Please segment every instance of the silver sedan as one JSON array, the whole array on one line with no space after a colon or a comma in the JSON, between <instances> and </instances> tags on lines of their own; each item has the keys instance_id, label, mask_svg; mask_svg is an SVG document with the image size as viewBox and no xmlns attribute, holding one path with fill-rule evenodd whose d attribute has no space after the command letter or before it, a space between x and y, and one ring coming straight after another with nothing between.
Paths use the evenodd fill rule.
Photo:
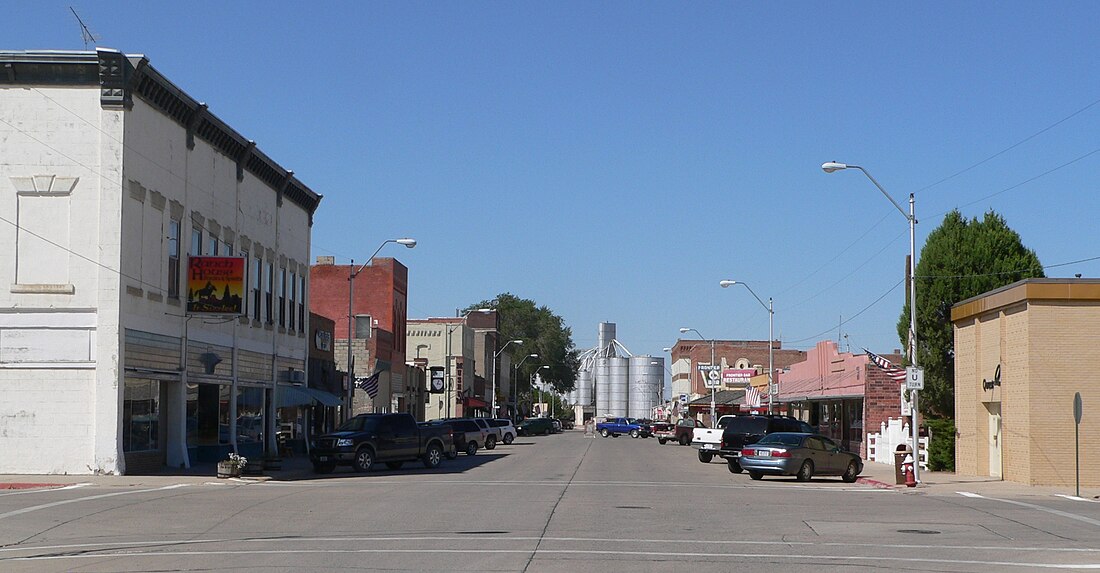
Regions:
<instances>
[{"instance_id":1,"label":"silver sedan","mask_svg":"<svg viewBox=\"0 0 1100 573\"><path fill-rule=\"evenodd\" d=\"M765 475L795 475L799 481L809 481L814 475L841 476L844 482L854 482L863 469L862 461L858 455L843 451L830 439L818 434L781 432L767 435L757 442L742 449L740 464L753 480L760 480Z\"/></svg>"}]
</instances>

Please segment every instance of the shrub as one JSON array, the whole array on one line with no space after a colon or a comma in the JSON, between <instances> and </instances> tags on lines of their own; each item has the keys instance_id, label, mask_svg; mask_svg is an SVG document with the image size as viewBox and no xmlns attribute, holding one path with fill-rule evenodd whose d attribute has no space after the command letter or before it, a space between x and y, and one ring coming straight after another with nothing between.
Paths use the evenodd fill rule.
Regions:
<instances>
[{"instance_id":1,"label":"shrub","mask_svg":"<svg viewBox=\"0 0 1100 573\"><path fill-rule=\"evenodd\" d=\"M928 419L924 421L930 432L931 438L929 445L929 471L954 471L955 465L955 443L956 431L954 419Z\"/></svg>"}]
</instances>

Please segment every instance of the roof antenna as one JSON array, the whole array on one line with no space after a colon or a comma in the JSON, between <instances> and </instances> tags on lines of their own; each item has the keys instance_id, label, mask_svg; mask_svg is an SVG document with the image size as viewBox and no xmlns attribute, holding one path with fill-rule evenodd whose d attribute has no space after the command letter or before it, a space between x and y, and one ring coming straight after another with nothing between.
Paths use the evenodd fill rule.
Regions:
<instances>
[{"instance_id":1,"label":"roof antenna","mask_svg":"<svg viewBox=\"0 0 1100 573\"><path fill-rule=\"evenodd\" d=\"M72 6L70 6L70 10L78 22L81 28L81 34L85 49L87 49L90 43L98 42L98 38L91 33L90 29L85 24Z\"/></svg>"}]
</instances>

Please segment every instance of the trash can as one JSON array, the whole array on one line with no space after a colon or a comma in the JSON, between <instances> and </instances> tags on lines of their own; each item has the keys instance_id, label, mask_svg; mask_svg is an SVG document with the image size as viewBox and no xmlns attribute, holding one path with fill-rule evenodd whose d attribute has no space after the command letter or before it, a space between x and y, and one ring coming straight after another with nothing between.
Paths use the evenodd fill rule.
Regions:
<instances>
[{"instance_id":1,"label":"trash can","mask_svg":"<svg viewBox=\"0 0 1100 573\"><path fill-rule=\"evenodd\" d=\"M912 454L912 448L906 444L897 445L894 457L894 463L896 484L901 485L905 483L905 474L903 470L903 466L906 456Z\"/></svg>"}]
</instances>

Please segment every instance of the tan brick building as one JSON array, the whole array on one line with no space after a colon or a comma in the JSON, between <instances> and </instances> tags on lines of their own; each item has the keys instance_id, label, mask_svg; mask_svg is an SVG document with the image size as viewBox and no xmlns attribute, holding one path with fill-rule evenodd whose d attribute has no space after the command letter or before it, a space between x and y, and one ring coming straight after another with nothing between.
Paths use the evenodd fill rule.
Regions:
<instances>
[{"instance_id":1,"label":"tan brick building","mask_svg":"<svg viewBox=\"0 0 1100 573\"><path fill-rule=\"evenodd\" d=\"M956 469L959 474L996 477L1032 485L1075 486L1073 397L1076 391L1081 393L1085 411L1080 426L1080 477L1082 486L1100 487L1100 379L1096 376L1100 363L1100 279L1027 279L958 303L952 309L955 349Z\"/></svg>"}]
</instances>

